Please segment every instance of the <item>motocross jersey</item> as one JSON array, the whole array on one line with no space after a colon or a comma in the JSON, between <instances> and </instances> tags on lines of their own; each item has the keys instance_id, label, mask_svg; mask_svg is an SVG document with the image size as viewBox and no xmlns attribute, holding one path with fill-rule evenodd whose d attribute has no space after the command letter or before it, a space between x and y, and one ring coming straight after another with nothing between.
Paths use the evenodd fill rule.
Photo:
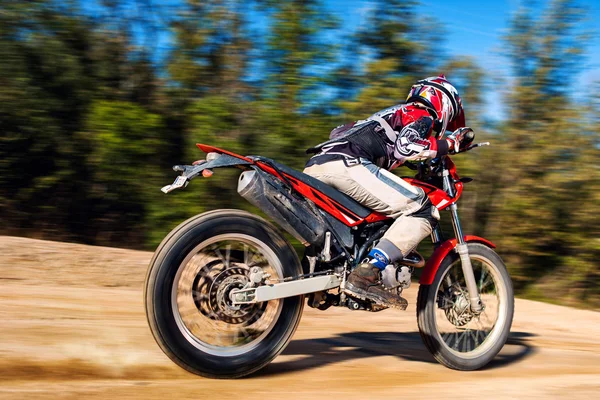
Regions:
<instances>
[{"instance_id":1,"label":"motocross jersey","mask_svg":"<svg viewBox=\"0 0 600 400\"><path fill-rule=\"evenodd\" d=\"M365 158L382 168L390 170L408 161L417 161L429 158L434 158L448 153L448 144L446 140L439 140L430 136L434 129L434 120L427 109L415 103L397 105L381 111L364 120L354 122L336 127L330 134L330 140L307 151L318 153L308 161L306 167L338 159L348 160Z\"/></svg>"}]
</instances>

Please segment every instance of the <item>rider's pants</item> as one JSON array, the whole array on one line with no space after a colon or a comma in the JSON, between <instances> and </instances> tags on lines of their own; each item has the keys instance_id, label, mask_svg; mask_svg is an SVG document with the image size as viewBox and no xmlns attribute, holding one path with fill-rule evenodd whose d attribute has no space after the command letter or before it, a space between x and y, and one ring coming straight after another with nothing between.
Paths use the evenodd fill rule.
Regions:
<instances>
[{"instance_id":1,"label":"rider's pants","mask_svg":"<svg viewBox=\"0 0 600 400\"><path fill-rule=\"evenodd\" d=\"M383 237L377 247L382 248L391 260L394 261L409 253L426 237L432 232L431 222L436 222L439 217L437 210L433 207L422 189L412 186L400 178L388 171L380 168L367 160L361 159L361 163L353 166L347 166L343 160L330 161L320 165L313 165L305 169L304 173L314 177L348 195L366 207L393 217L395 221ZM417 213L418 217L410 214Z\"/></svg>"}]
</instances>

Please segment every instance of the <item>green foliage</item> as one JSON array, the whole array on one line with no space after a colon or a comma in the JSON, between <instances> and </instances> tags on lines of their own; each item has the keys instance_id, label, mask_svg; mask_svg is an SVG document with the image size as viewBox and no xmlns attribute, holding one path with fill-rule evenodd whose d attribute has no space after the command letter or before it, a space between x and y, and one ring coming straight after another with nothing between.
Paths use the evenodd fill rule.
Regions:
<instances>
[{"instance_id":1,"label":"green foliage","mask_svg":"<svg viewBox=\"0 0 600 400\"><path fill-rule=\"evenodd\" d=\"M582 25L583 14L573 1L553 1L544 14L536 20L526 8L515 15L512 29L507 38L508 48L516 82L508 96L509 116L501 131L502 135L489 159L482 163L481 170L493 184L491 190L494 200L483 202L485 225L483 231L496 238L501 252L510 267L516 287L528 293L544 293L547 298L552 297L570 301L585 301L596 307L600 304L597 242L600 234L597 223L600 207L597 202L600 179L599 170L595 164L600 154L598 144L599 132L596 126L587 124L592 111L580 105L567 96L572 76L581 68L575 61L584 52L579 29Z\"/></svg>"},{"instance_id":2,"label":"green foliage","mask_svg":"<svg viewBox=\"0 0 600 400\"><path fill-rule=\"evenodd\" d=\"M360 70L342 64L341 72L345 74L349 71L354 75L354 83L358 93L350 98L341 98L339 104L344 114L355 119L365 117L376 111L404 101L412 84L417 80L429 75L442 73L438 69L445 59L439 48L431 44L441 41L442 32L432 20L418 15L415 9L417 2L402 0L378 0L373 2L365 18L366 20L353 39L354 48L350 56L350 62L355 64L358 56L367 60ZM349 77L338 77L338 84L345 84Z\"/></svg>"},{"instance_id":3,"label":"green foliage","mask_svg":"<svg viewBox=\"0 0 600 400\"><path fill-rule=\"evenodd\" d=\"M372 3L362 28L358 31L356 36L357 44L364 46L363 51L375 60L394 60L393 72L401 75L406 74L421 75L429 73L438 65L443 57L438 46L431 45L442 40L442 33L434 19L418 14L415 8L418 2L410 0L377 0ZM368 74L367 78L377 77Z\"/></svg>"},{"instance_id":4,"label":"green foliage","mask_svg":"<svg viewBox=\"0 0 600 400\"><path fill-rule=\"evenodd\" d=\"M267 9L272 20L272 25L264 54L266 65L265 98L275 103L281 114L289 116L302 110L303 105L311 104L311 97L316 94L324 81L324 77L314 73L314 69L333 60L332 51L335 47L318 37L328 30L335 26L336 21L334 17L326 12L321 0L292 0L284 2L266 1Z\"/></svg>"},{"instance_id":5,"label":"green foliage","mask_svg":"<svg viewBox=\"0 0 600 400\"><path fill-rule=\"evenodd\" d=\"M541 14L525 7L514 15L505 42L505 52L513 68L505 99L508 117L493 130L487 130L482 98L488 90L497 90L473 59L440 53L440 25L417 12L415 1L375 0L354 33L333 43L331 33L342 21L329 14L323 0L257 1L183 0L170 15L148 8L149 2L136 3L136 18L125 12L132 4L127 0L104 1L100 15L91 17L76 6L80 2L51 0L7 1L0 3L0 216L3 233L138 248L153 248L176 224L197 213L217 208L252 208L236 194L237 170L217 169L213 178L194 180L186 189L166 196L158 190L176 176L169 167L203 158L195 143L205 143L245 154L261 154L301 169L307 158L305 149L326 139L333 126L365 117L378 110L403 101L412 83L419 78L443 72L460 89L469 122L481 140L493 142L491 147L454 158L462 175L476 178L467 185L460 204L465 231L493 239L509 267L518 291L531 297L600 307L600 167L600 84L590 85L593 100L584 106L570 97L576 73L580 71L589 34L583 21L585 11L573 0L556 0ZM173 38L169 49L157 58L153 47L157 29L168 29ZM259 33L253 32L251 14L266 24Z\"/></svg>"},{"instance_id":6,"label":"green foliage","mask_svg":"<svg viewBox=\"0 0 600 400\"><path fill-rule=\"evenodd\" d=\"M179 84L183 95L190 98L196 98L207 93L214 94L241 95L240 91L247 89L241 78L245 77L249 54L252 44L249 39L244 14L248 7L247 2L239 0L232 1L214 0L185 0L185 6L179 16L171 23L177 44L171 52L168 70L173 81Z\"/></svg>"},{"instance_id":7,"label":"green foliage","mask_svg":"<svg viewBox=\"0 0 600 400\"><path fill-rule=\"evenodd\" d=\"M143 230L148 207L148 197L159 183L159 166L151 160L160 152L163 145L162 136L164 129L162 119L159 115L148 112L138 105L132 103L119 101L98 101L91 105L86 127L82 135L89 137L91 144L87 162L92 172L91 179L93 183L88 196L94 207L90 213L96 217L92 224L100 227L101 234L108 235L112 234L119 235L120 227L125 224L135 230ZM109 236L103 239L110 243L116 239Z\"/></svg>"},{"instance_id":8,"label":"green foliage","mask_svg":"<svg viewBox=\"0 0 600 400\"><path fill-rule=\"evenodd\" d=\"M88 143L77 138L77 130L83 123L85 110L93 89L93 81L88 74L89 54L86 49L89 44L91 25L87 19L74 17L69 11L73 10L68 3L60 9L47 1L27 2L3 2L0 12L0 126L2 145L0 150L1 202L2 217L10 222L10 232L47 232L51 234L67 230L79 235L85 227L78 221L72 221L72 215L81 216L84 212L84 196L79 195L78 186L85 183L88 172L83 161Z\"/></svg>"},{"instance_id":9,"label":"green foliage","mask_svg":"<svg viewBox=\"0 0 600 400\"><path fill-rule=\"evenodd\" d=\"M93 140L91 156L91 161L99 181L112 182L119 184L124 183L124 175L133 178L141 178L148 174L149 170L144 170L145 165L151 168L148 162L151 157L157 153L161 146L161 136L162 124L160 115L150 113L136 104L119 101L99 101L92 104L87 120L86 132Z\"/></svg>"}]
</instances>

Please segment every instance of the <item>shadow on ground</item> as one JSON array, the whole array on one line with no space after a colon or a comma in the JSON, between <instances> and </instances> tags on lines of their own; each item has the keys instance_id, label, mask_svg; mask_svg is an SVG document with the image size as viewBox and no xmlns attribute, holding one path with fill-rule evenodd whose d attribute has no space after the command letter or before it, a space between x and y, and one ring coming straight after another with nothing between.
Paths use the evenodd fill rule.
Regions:
<instances>
[{"instance_id":1,"label":"shadow on ground","mask_svg":"<svg viewBox=\"0 0 600 400\"><path fill-rule=\"evenodd\" d=\"M251 376L256 377L272 376L320 367L336 363L370 357L385 356L393 356L408 361L416 361L437 364L437 362L424 345L418 332L401 333L395 332L354 332L326 338L293 340L281 355L303 355L304 357L292 360L272 363ZM533 354L536 349L526 340L535 335L525 332L512 332L503 350L485 369L499 368L519 361Z\"/></svg>"},{"instance_id":2,"label":"shadow on ground","mask_svg":"<svg viewBox=\"0 0 600 400\"><path fill-rule=\"evenodd\" d=\"M518 361L520 361L534 354L536 350L532 344L528 342L528 339L537 336L528 332L511 332L504 348L506 350L501 351L488 365L483 368L485 370L492 369L509 365Z\"/></svg>"}]
</instances>

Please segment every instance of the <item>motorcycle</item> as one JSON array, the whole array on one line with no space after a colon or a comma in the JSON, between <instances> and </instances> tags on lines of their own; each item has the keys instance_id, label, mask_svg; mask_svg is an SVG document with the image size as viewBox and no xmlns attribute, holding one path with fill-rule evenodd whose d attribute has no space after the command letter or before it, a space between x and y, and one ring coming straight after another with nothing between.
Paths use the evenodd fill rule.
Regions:
<instances>
[{"instance_id":1,"label":"motorcycle","mask_svg":"<svg viewBox=\"0 0 600 400\"><path fill-rule=\"evenodd\" d=\"M301 262L295 250L275 225L258 216L239 210L214 210L192 217L171 231L158 247L150 263L146 279L144 296L148 323L159 346L174 362L192 373L213 378L239 378L263 368L284 350L298 326L306 299L309 306L323 311L332 306L375 312L386 308L362 299L349 297L342 292L348 275L365 257L394 221L390 218L366 208L348 196L312 177L265 157L239 155L210 145L196 144L207 155L206 160L194 165L174 166L174 170L181 173L173 183L161 189L166 193L184 187L197 176L210 177L216 168L233 167L241 170L237 192L305 246L305 254ZM417 305L417 321L423 342L439 363L456 370L476 370L488 364L504 346L510 330L514 309L514 298L511 280L503 261L494 250L495 245L484 238L462 234L456 203L471 178L460 178L451 157L445 156L412 166L418 170L417 178L403 178L412 185L422 188L438 210L449 210L455 237L445 240L438 225L430 234L434 249L427 262L415 251L382 272L382 283L399 296L411 283L411 275L421 267ZM464 152L488 143L467 145Z\"/></svg>"}]
</instances>

